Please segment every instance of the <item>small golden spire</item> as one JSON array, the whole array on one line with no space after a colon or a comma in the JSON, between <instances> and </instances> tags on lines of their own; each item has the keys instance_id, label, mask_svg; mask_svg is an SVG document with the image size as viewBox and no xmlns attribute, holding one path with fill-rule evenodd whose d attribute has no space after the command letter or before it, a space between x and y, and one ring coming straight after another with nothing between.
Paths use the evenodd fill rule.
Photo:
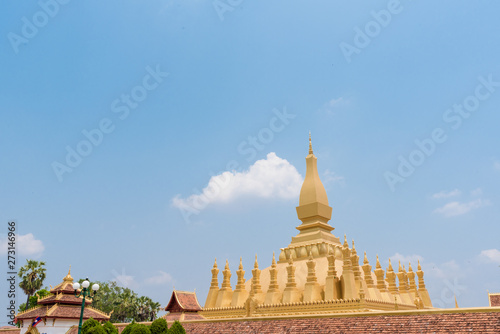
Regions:
<instances>
[{"instance_id":1,"label":"small golden spire","mask_svg":"<svg viewBox=\"0 0 500 334\"><path fill-rule=\"evenodd\" d=\"M240 270L244 269L243 268L242 261L242 257L240 257L239 271Z\"/></svg>"},{"instance_id":2,"label":"small golden spire","mask_svg":"<svg viewBox=\"0 0 500 334\"><path fill-rule=\"evenodd\" d=\"M276 264L275 256L275 252L273 251L272 265L275 266Z\"/></svg>"},{"instance_id":3,"label":"small golden spire","mask_svg":"<svg viewBox=\"0 0 500 334\"><path fill-rule=\"evenodd\" d=\"M376 256L377 261L376 259L376 267L377 269L381 269L381 265L379 260L378 253Z\"/></svg>"},{"instance_id":4,"label":"small golden spire","mask_svg":"<svg viewBox=\"0 0 500 334\"><path fill-rule=\"evenodd\" d=\"M63 279L63 281L73 281L73 279L71 275L71 264L69 267L68 273Z\"/></svg>"},{"instance_id":5,"label":"small golden spire","mask_svg":"<svg viewBox=\"0 0 500 334\"><path fill-rule=\"evenodd\" d=\"M409 262L409 267L408 271L411 272L413 272L411 265L411 262Z\"/></svg>"},{"instance_id":6,"label":"small golden spire","mask_svg":"<svg viewBox=\"0 0 500 334\"><path fill-rule=\"evenodd\" d=\"M344 247L347 247L348 249L348 244L346 236L346 233L344 236Z\"/></svg>"},{"instance_id":7,"label":"small golden spire","mask_svg":"<svg viewBox=\"0 0 500 334\"><path fill-rule=\"evenodd\" d=\"M214 263L213 268L217 268L217 266L216 257Z\"/></svg>"},{"instance_id":8,"label":"small golden spire","mask_svg":"<svg viewBox=\"0 0 500 334\"><path fill-rule=\"evenodd\" d=\"M417 268L420 272L421 270L421 266L419 260L418 261L418 268Z\"/></svg>"},{"instance_id":9,"label":"small golden spire","mask_svg":"<svg viewBox=\"0 0 500 334\"><path fill-rule=\"evenodd\" d=\"M254 268L257 269L258 269L258 267L257 254L255 255L255 259Z\"/></svg>"},{"instance_id":10,"label":"small golden spire","mask_svg":"<svg viewBox=\"0 0 500 334\"><path fill-rule=\"evenodd\" d=\"M355 247L354 240L352 240L352 247L353 251L355 251Z\"/></svg>"},{"instance_id":11,"label":"small golden spire","mask_svg":"<svg viewBox=\"0 0 500 334\"><path fill-rule=\"evenodd\" d=\"M399 272L403 272L402 271L401 261L399 259L399 269L398 267Z\"/></svg>"},{"instance_id":12,"label":"small golden spire","mask_svg":"<svg viewBox=\"0 0 500 334\"><path fill-rule=\"evenodd\" d=\"M229 266L227 258L226 261L225 270L229 270Z\"/></svg>"},{"instance_id":13,"label":"small golden spire","mask_svg":"<svg viewBox=\"0 0 500 334\"><path fill-rule=\"evenodd\" d=\"M364 253L364 259L363 263L366 265L367 264L369 264L369 262L367 258L366 251Z\"/></svg>"},{"instance_id":14,"label":"small golden spire","mask_svg":"<svg viewBox=\"0 0 500 334\"><path fill-rule=\"evenodd\" d=\"M459 308L457 301L456 295L454 296L455 298L455 308Z\"/></svg>"},{"instance_id":15,"label":"small golden spire","mask_svg":"<svg viewBox=\"0 0 500 334\"><path fill-rule=\"evenodd\" d=\"M391 260L389 257L389 262L388 271L393 271Z\"/></svg>"},{"instance_id":16,"label":"small golden spire","mask_svg":"<svg viewBox=\"0 0 500 334\"><path fill-rule=\"evenodd\" d=\"M309 154L313 154L312 144L311 137L311 132L309 132Z\"/></svg>"}]
</instances>

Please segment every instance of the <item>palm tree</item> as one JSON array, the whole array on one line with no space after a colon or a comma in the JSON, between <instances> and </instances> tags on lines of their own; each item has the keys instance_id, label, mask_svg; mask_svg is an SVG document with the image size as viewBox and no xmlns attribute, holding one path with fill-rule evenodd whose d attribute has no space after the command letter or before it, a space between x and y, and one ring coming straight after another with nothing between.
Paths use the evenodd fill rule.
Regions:
<instances>
[{"instance_id":1,"label":"palm tree","mask_svg":"<svg viewBox=\"0 0 500 334\"><path fill-rule=\"evenodd\" d=\"M24 292L27 296L26 309L28 308L29 304L29 299L35 292L41 288L46 275L45 273L46 269L44 268L45 262L41 261L40 262L33 260L27 260L27 264L20 268L18 275L21 279L19 285Z\"/></svg>"}]
</instances>

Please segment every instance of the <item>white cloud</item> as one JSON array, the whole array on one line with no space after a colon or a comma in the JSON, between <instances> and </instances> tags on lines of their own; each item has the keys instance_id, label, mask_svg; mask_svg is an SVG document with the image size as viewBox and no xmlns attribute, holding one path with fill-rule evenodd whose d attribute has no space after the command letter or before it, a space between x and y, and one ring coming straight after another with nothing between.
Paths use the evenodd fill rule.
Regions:
<instances>
[{"instance_id":1,"label":"white cloud","mask_svg":"<svg viewBox=\"0 0 500 334\"><path fill-rule=\"evenodd\" d=\"M111 273L115 276L114 277L111 281L116 281L118 285L123 287L126 288L135 288L139 285L138 284L135 280L134 276L128 275L126 273L124 268L122 268L122 272L120 273L113 269Z\"/></svg>"},{"instance_id":2,"label":"white cloud","mask_svg":"<svg viewBox=\"0 0 500 334\"><path fill-rule=\"evenodd\" d=\"M491 249L489 250L485 250L481 251L480 256L482 258L495 263L500 264L500 251L497 249Z\"/></svg>"},{"instance_id":3,"label":"white cloud","mask_svg":"<svg viewBox=\"0 0 500 334\"><path fill-rule=\"evenodd\" d=\"M210 178L207 186L203 189L201 193L191 195L186 198L181 198L179 194L172 199L173 206L183 210L197 213L206 208L209 204L218 203L229 203L234 201L243 196L269 199L269 198L292 199L298 197L303 180L301 176L293 165L290 164L287 160L279 158L273 151L267 155L266 159L258 160L244 172L228 171Z\"/></svg>"},{"instance_id":4,"label":"white cloud","mask_svg":"<svg viewBox=\"0 0 500 334\"><path fill-rule=\"evenodd\" d=\"M27 233L29 234L21 235L22 234L17 235L15 243L16 253L21 256L26 257L39 258L42 254L45 248L42 241L35 238L32 233ZM8 236L6 235L1 237L0 238L0 250L2 250L2 254L6 255L9 243Z\"/></svg>"},{"instance_id":5,"label":"white cloud","mask_svg":"<svg viewBox=\"0 0 500 334\"><path fill-rule=\"evenodd\" d=\"M145 283L155 285L160 285L173 282L173 279L171 275L165 272L160 270L158 275L156 275L146 279L145 282Z\"/></svg>"},{"instance_id":6,"label":"white cloud","mask_svg":"<svg viewBox=\"0 0 500 334\"><path fill-rule=\"evenodd\" d=\"M343 185L345 184L345 180L343 176L340 176L335 173L336 172L331 171L328 169L326 169L323 174L323 176L322 180L324 184L331 183L339 183Z\"/></svg>"},{"instance_id":7,"label":"white cloud","mask_svg":"<svg viewBox=\"0 0 500 334\"><path fill-rule=\"evenodd\" d=\"M495 170L500 171L500 163L499 161L495 161L497 162L494 162L494 166Z\"/></svg>"},{"instance_id":8,"label":"white cloud","mask_svg":"<svg viewBox=\"0 0 500 334\"><path fill-rule=\"evenodd\" d=\"M432 195L432 198L436 199L440 199L452 197L457 196L461 194L461 191L457 189L455 189L451 191L442 191L438 193Z\"/></svg>"},{"instance_id":9,"label":"white cloud","mask_svg":"<svg viewBox=\"0 0 500 334\"><path fill-rule=\"evenodd\" d=\"M418 255L408 255L406 256L399 253L396 253L390 257L393 268L396 271L398 271L398 265L400 260L402 265L404 264L406 269L408 270L408 264L412 262L412 268L415 272L417 269L418 261L422 262L424 260L422 256ZM388 262L387 260L387 264L388 266Z\"/></svg>"},{"instance_id":10,"label":"white cloud","mask_svg":"<svg viewBox=\"0 0 500 334\"><path fill-rule=\"evenodd\" d=\"M343 106L347 105L349 101L343 98L344 97L340 97L338 98L334 98L329 101L323 105L320 109L320 112L323 112L327 114L333 114L334 110L342 106Z\"/></svg>"},{"instance_id":11,"label":"white cloud","mask_svg":"<svg viewBox=\"0 0 500 334\"><path fill-rule=\"evenodd\" d=\"M489 205L491 203L487 200L479 199L465 203L461 203L456 201L448 203L442 207L434 210L434 213L442 214L446 217L450 217L462 215L467 213L473 210Z\"/></svg>"},{"instance_id":12,"label":"white cloud","mask_svg":"<svg viewBox=\"0 0 500 334\"><path fill-rule=\"evenodd\" d=\"M477 188L471 191L471 195L475 197L481 196L482 194L483 193L481 188Z\"/></svg>"}]
</instances>

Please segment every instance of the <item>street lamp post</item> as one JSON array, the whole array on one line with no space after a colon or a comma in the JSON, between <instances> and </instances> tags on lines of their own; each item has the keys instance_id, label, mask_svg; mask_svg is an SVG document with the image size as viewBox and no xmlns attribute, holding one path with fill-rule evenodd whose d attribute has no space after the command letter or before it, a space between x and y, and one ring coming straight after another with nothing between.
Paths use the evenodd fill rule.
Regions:
<instances>
[{"instance_id":1,"label":"street lamp post","mask_svg":"<svg viewBox=\"0 0 500 334\"><path fill-rule=\"evenodd\" d=\"M87 277L82 283L82 289L78 295L77 292L80 288L80 284L77 282L74 283L73 286L75 296L78 297L83 296L81 311L78 329L78 334L81 334L82 322L84 312L85 302L85 298L88 296L92 298L94 297L96 293L99 288L99 284L93 284L92 286L93 294L90 290L89 287L90 283Z\"/></svg>"}]
</instances>

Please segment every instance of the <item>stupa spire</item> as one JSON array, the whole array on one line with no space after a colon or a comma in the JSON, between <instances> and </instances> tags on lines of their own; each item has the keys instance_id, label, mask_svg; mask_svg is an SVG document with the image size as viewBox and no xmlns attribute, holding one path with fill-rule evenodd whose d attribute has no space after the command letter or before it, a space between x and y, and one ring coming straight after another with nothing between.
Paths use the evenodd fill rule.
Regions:
<instances>
[{"instance_id":1,"label":"stupa spire","mask_svg":"<svg viewBox=\"0 0 500 334\"><path fill-rule=\"evenodd\" d=\"M306 159L306 175L301 189L299 201L299 206L315 203L320 203L328 206L328 200L327 196L326 191L320 179L317 169L317 159L313 153L312 146L311 137L309 137L309 153ZM326 217L328 221L331 215Z\"/></svg>"},{"instance_id":2,"label":"stupa spire","mask_svg":"<svg viewBox=\"0 0 500 334\"><path fill-rule=\"evenodd\" d=\"M311 132L309 132L309 154L313 154L312 144L311 137Z\"/></svg>"}]
</instances>

